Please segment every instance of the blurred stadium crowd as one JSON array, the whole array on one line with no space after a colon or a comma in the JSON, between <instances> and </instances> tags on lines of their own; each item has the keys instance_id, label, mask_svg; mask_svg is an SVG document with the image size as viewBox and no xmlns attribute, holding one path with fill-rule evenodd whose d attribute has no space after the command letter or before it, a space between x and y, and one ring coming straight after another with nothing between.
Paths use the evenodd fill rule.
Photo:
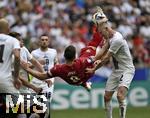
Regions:
<instances>
[{"instance_id":1,"label":"blurred stadium crowd","mask_svg":"<svg viewBox=\"0 0 150 118\"><path fill-rule=\"evenodd\" d=\"M45 34L49 35L51 39L51 43L50 47L57 49L60 62L63 62L63 54L64 48L68 45L73 44L77 48L77 52L79 52L81 48L85 46L91 38L93 30L93 24L91 20L92 16L96 6L101 6L106 14L110 21L110 25L117 30L121 32L128 42L133 56L136 67L144 67L150 65L150 8L150 4L149 0L0 0L0 17L5 17L9 22L12 30L21 33L24 40L26 46L31 50L37 48L38 44L38 39L40 35Z\"/></svg>"}]
</instances>

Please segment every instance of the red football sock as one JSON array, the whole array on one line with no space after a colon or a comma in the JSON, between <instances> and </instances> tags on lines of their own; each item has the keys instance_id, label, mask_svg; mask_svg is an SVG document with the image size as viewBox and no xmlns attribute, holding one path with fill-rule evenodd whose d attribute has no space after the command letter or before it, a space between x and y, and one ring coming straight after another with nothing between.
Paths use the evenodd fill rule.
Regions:
<instances>
[{"instance_id":1,"label":"red football sock","mask_svg":"<svg viewBox=\"0 0 150 118\"><path fill-rule=\"evenodd\" d=\"M102 36L99 32L95 32L93 35L93 37L91 41L89 42L88 46L99 47L97 46L102 46L103 45L103 41L104 41Z\"/></svg>"}]
</instances>

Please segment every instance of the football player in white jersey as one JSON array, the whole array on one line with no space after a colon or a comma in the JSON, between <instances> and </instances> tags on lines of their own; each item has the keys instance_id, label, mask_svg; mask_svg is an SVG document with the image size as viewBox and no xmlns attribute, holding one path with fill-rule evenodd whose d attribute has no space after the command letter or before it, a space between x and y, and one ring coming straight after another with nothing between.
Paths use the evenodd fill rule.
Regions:
<instances>
[{"instance_id":1,"label":"football player in white jersey","mask_svg":"<svg viewBox=\"0 0 150 118\"><path fill-rule=\"evenodd\" d=\"M31 64L35 66L40 72L44 72L44 69L43 69L41 64L32 56L28 50L24 45L23 40L21 37L21 34L20 34L16 32L10 32L9 35L18 39L20 43L20 59L28 63L31 62ZM27 88L31 88L32 89L37 93L41 92L42 89L38 87L37 87L32 84L28 82L29 78L29 75L24 69L20 68L20 73L19 78L24 86L21 86L19 90L21 94L22 93L23 94L27 94L27 95L31 93L29 89ZM19 113L18 118L27 117L26 114L20 114ZM32 114L32 116L35 115L34 117L39 114ZM35 103L29 103L32 105Z\"/></svg>"},{"instance_id":2,"label":"football player in white jersey","mask_svg":"<svg viewBox=\"0 0 150 118\"><path fill-rule=\"evenodd\" d=\"M15 38L12 37L8 35L9 31L9 26L8 21L4 19L0 19L0 93L16 93L19 91L16 88L19 88L21 84L21 82L19 80L19 75L20 59L20 48L19 41ZM11 71L12 55L13 53L15 58L14 61L14 78ZM13 84L13 80L14 82L15 84ZM13 86L15 85L15 87Z\"/></svg>"},{"instance_id":3,"label":"football player in white jersey","mask_svg":"<svg viewBox=\"0 0 150 118\"><path fill-rule=\"evenodd\" d=\"M112 56L114 66L112 72L112 73L108 79L106 85L104 99L106 111L107 118L112 118L112 109L111 104L110 102L115 91L117 91L117 97L119 104L120 114L120 118L125 118L126 110L126 103L125 99L131 82L134 76L135 70L135 68L133 64L132 57L130 53L128 45L126 41L120 33L116 31L111 28L107 21L109 20L107 18L100 7L97 11L93 16L93 20L97 27L98 31L102 34L106 41L105 45L103 47L102 51L99 52L93 60L96 61L95 64L95 68L89 69L88 67L87 72L92 72L94 71L106 63Z\"/></svg>"},{"instance_id":4,"label":"football player in white jersey","mask_svg":"<svg viewBox=\"0 0 150 118\"><path fill-rule=\"evenodd\" d=\"M20 48L19 41L15 38L12 37L8 35L9 31L9 25L7 20L2 18L1 20L0 18L0 89L1 97L5 97L2 99L6 99L6 95L4 94L8 94L11 95L12 100L13 98L14 103L17 103L18 99L18 95L19 93L18 89L19 89L21 85L21 81L19 80L19 76L20 58ZM6 103L2 104L3 105L7 108L5 109L3 109L1 105L1 116L4 113L6 117L9 117L9 115L16 117L16 114L6 114L6 110L10 108L10 106L6 106L8 105ZM11 69L12 65L12 56L14 54L14 73L13 75ZM14 107L12 106L11 106L12 108Z\"/></svg>"},{"instance_id":5,"label":"football player in white jersey","mask_svg":"<svg viewBox=\"0 0 150 118\"><path fill-rule=\"evenodd\" d=\"M20 43L20 48L21 46L20 51L20 59L24 61L29 63L30 66L30 63L36 67L40 72L44 72L44 69L43 69L41 64L32 56L28 50L24 45L23 40L21 37L21 34L20 34L16 32L10 32L9 35L18 39ZM20 72L19 79L23 82L21 83L25 86L23 86L19 89L20 93L30 93L29 89L27 88L30 88L34 90L35 92L39 93L41 89L42 88L39 88L33 85L28 82L29 78L29 75L24 69L20 68Z\"/></svg>"},{"instance_id":6,"label":"football player in white jersey","mask_svg":"<svg viewBox=\"0 0 150 118\"><path fill-rule=\"evenodd\" d=\"M45 71L47 71L51 68L57 63L58 63L57 56L57 51L55 49L49 48L48 48L50 40L50 38L46 35L42 35L40 38L39 42L40 46L41 47L37 49L32 51L31 53L33 56L35 58L42 64ZM32 83L33 84L42 88L43 89L42 93L46 93L51 96L48 97L50 97L50 101L51 101L54 87L54 78L53 78L46 80L46 82L39 80L34 77L33 76Z\"/></svg>"}]
</instances>

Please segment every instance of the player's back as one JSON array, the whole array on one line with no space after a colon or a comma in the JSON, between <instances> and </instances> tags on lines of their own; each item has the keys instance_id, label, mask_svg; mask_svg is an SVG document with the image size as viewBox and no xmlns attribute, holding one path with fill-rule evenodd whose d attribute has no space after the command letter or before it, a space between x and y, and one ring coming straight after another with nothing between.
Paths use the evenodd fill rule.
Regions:
<instances>
[{"instance_id":1,"label":"player's back","mask_svg":"<svg viewBox=\"0 0 150 118\"><path fill-rule=\"evenodd\" d=\"M87 64L89 63L84 59L80 58L76 59L75 59L73 63L71 65L65 64L63 64L55 65L54 68L51 69L51 72L53 76L58 76L60 77L68 83L71 84L75 85L79 85L87 81L92 75L93 74L87 74L85 73L85 69L89 66L91 66L91 64Z\"/></svg>"},{"instance_id":2,"label":"player's back","mask_svg":"<svg viewBox=\"0 0 150 118\"><path fill-rule=\"evenodd\" d=\"M19 42L17 41L18 40L8 35L2 34L0 34L0 81L7 81L7 77L8 78L12 76L11 71L12 55L13 52L12 52L15 47L16 42L18 42L18 49L19 47Z\"/></svg>"}]
</instances>

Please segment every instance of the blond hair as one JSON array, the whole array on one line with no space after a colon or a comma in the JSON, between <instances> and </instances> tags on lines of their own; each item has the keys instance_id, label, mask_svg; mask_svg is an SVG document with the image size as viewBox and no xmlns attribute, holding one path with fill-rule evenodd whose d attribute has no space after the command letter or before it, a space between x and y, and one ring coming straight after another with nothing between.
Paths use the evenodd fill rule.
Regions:
<instances>
[{"instance_id":1,"label":"blond hair","mask_svg":"<svg viewBox=\"0 0 150 118\"><path fill-rule=\"evenodd\" d=\"M3 33L8 33L9 25L8 21L6 19L2 18L0 20L0 32Z\"/></svg>"}]
</instances>

